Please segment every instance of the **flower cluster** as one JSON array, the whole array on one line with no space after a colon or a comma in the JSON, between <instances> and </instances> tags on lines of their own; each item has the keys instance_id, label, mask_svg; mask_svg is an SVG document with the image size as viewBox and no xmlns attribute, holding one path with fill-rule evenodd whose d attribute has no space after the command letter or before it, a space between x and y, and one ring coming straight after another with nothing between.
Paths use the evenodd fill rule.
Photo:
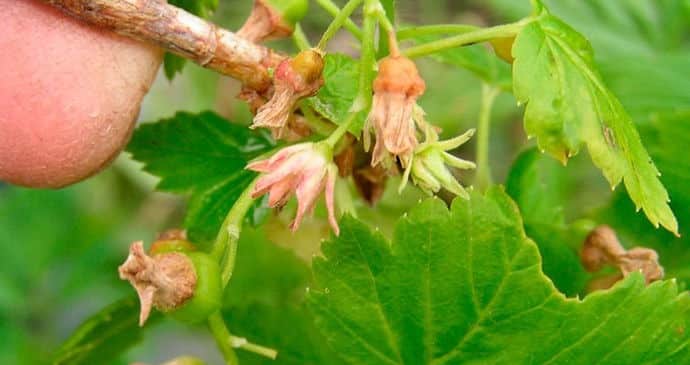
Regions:
<instances>
[{"instance_id":1,"label":"flower cluster","mask_svg":"<svg viewBox=\"0 0 690 365\"><path fill-rule=\"evenodd\" d=\"M461 169L471 169L475 168L475 163L461 159L447 152L460 146L470 139L474 134L475 130L471 129L463 134L451 139L443 141L439 141L436 133L432 131L427 131L427 139L415 149L412 159L406 169L399 190L402 191L411 177L416 185L429 194L436 193L443 187L447 190L462 198L469 199L469 195L465 189L455 178L446 165Z\"/></svg>"},{"instance_id":2,"label":"flower cluster","mask_svg":"<svg viewBox=\"0 0 690 365\"><path fill-rule=\"evenodd\" d=\"M325 144L308 142L294 145L284 148L270 158L250 163L246 168L257 172L264 173L257 181L252 192L253 198L269 193L269 207L280 207L284 205L293 193L297 196L298 206L296 216L291 225L291 230L297 230L304 216L312 211L319 196L324 189L329 222L334 232L339 235L339 228L335 217L334 196L335 181L337 176L337 168L332 161L332 152L330 146Z\"/></svg>"}]
</instances>

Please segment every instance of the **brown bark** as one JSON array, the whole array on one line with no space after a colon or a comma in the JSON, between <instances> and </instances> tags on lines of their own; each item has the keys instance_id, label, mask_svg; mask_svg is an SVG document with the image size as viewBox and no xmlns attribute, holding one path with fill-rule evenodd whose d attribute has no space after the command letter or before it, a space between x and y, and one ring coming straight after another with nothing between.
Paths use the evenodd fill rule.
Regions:
<instances>
[{"instance_id":1,"label":"brown bark","mask_svg":"<svg viewBox=\"0 0 690 365\"><path fill-rule=\"evenodd\" d=\"M271 84L268 68L277 65L283 56L265 47L251 42L235 34L171 5L162 0L41 0L60 9L72 16L98 26L106 28L120 34L146 42L153 43L171 52L191 60L200 65L240 80L246 87L259 91L267 90Z\"/></svg>"}]
</instances>

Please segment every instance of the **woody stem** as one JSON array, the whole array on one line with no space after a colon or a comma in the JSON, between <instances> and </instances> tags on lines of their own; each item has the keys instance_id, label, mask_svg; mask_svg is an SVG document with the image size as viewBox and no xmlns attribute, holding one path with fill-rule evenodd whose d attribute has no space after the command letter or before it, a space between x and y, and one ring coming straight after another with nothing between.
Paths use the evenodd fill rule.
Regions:
<instances>
[{"instance_id":1,"label":"woody stem","mask_svg":"<svg viewBox=\"0 0 690 365\"><path fill-rule=\"evenodd\" d=\"M265 90L272 84L268 69L278 64L285 57L268 48L248 41L227 30L169 4L163 0L41 0L70 15L93 25L108 29L125 36L156 45L205 67L237 79L247 86L255 90Z\"/></svg>"}]
</instances>

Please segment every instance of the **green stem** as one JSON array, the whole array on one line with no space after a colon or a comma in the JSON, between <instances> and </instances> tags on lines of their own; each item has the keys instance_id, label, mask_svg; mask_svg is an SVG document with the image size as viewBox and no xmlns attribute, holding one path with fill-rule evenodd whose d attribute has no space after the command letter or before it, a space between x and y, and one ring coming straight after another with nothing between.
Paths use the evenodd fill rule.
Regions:
<instances>
[{"instance_id":1,"label":"green stem","mask_svg":"<svg viewBox=\"0 0 690 365\"><path fill-rule=\"evenodd\" d=\"M475 178L475 186L482 192L491 185L492 181L489 159L489 144L491 111L496 97L499 93L500 89L491 86L487 84L482 84L482 100L479 115L479 122L477 130L476 160L477 168Z\"/></svg>"},{"instance_id":2,"label":"green stem","mask_svg":"<svg viewBox=\"0 0 690 365\"><path fill-rule=\"evenodd\" d=\"M376 33L376 20L380 11L378 0L365 0L364 10L363 31L363 35L361 45L360 68L360 73L357 96L354 101L350 109L347 117L329 137L324 142L333 148L344 135L355 121L357 116L361 112L369 108L371 104L372 95L373 69L376 62L376 58L374 45Z\"/></svg>"},{"instance_id":3,"label":"green stem","mask_svg":"<svg viewBox=\"0 0 690 365\"><path fill-rule=\"evenodd\" d=\"M305 100L302 100L299 105L301 111L309 126L313 131L322 136L328 136L335 131L336 127L334 124L321 118Z\"/></svg>"},{"instance_id":4,"label":"green stem","mask_svg":"<svg viewBox=\"0 0 690 365\"><path fill-rule=\"evenodd\" d=\"M212 257L222 263L222 276L223 286L225 287L231 278L234 268L238 242L244 218L247 212L253 203L253 199L251 193L256 182L256 178L246 188L235 202L222 224L211 252Z\"/></svg>"},{"instance_id":5,"label":"green stem","mask_svg":"<svg viewBox=\"0 0 690 365\"><path fill-rule=\"evenodd\" d=\"M335 17L322 36L322 37L317 46L318 49L324 50L328 42L343 25L356 8L361 4L363 0L349 0L347 4L339 11Z\"/></svg>"},{"instance_id":6,"label":"green stem","mask_svg":"<svg viewBox=\"0 0 690 365\"><path fill-rule=\"evenodd\" d=\"M341 9L334 3L330 0L316 0L317 4L330 14L335 17L340 13ZM345 20L342 26L350 32L353 36L359 40L363 39L362 38L362 32L356 24L348 17Z\"/></svg>"},{"instance_id":7,"label":"green stem","mask_svg":"<svg viewBox=\"0 0 690 365\"><path fill-rule=\"evenodd\" d=\"M526 24L532 21L529 17L518 22L487 28L483 28L423 44L405 49L402 53L408 57L413 58L425 56L448 49L490 40L495 38L499 38L515 36Z\"/></svg>"},{"instance_id":8,"label":"green stem","mask_svg":"<svg viewBox=\"0 0 690 365\"><path fill-rule=\"evenodd\" d=\"M417 26L409 27L402 29L397 32L397 36L399 40L410 39L419 36L444 34L447 35L453 35L466 33L482 29L479 27L470 25L458 24L436 24L438 25Z\"/></svg>"},{"instance_id":9,"label":"green stem","mask_svg":"<svg viewBox=\"0 0 690 365\"><path fill-rule=\"evenodd\" d=\"M231 335L219 311L209 316L208 325L216 341L217 345L221 351L225 360L226 365L239 365L239 361L230 341Z\"/></svg>"},{"instance_id":10,"label":"green stem","mask_svg":"<svg viewBox=\"0 0 690 365\"><path fill-rule=\"evenodd\" d=\"M249 342L246 338L233 336L231 334L230 340L232 347L241 349L275 360L277 356L278 352L274 349L259 345Z\"/></svg>"},{"instance_id":11,"label":"green stem","mask_svg":"<svg viewBox=\"0 0 690 365\"><path fill-rule=\"evenodd\" d=\"M295 27L292 36L293 40L295 44L301 51L308 50L312 48L310 43L299 23L295 25Z\"/></svg>"},{"instance_id":12,"label":"green stem","mask_svg":"<svg viewBox=\"0 0 690 365\"><path fill-rule=\"evenodd\" d=\"M332 150L339 141L347 132L349 128L353 123L356 120L357 112L350 112L347 117L345 121L344 121L332 132L328 138L323 141L329 146Z\"/></svg>"}]
</instances>

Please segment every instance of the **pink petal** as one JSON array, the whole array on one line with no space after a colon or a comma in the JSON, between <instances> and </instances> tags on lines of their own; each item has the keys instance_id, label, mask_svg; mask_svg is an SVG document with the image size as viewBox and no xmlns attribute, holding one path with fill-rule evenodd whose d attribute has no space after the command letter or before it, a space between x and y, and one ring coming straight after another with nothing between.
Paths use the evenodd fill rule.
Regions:
<instances>
[{"instance_id":1,"label":"pink petal","mask_svg":"<svg viewBox=\"0 0 690 365\"><path fill-rule=\"evenodd\" d=\"M303 176L303 179L297 183L296 193L298 205L296 216L290 227L293 231L297 229L301 223L302 220L306 214L311 212L324 186L325 182L324 176L325 170L320 174L311 174L308 176Z\"/></svg>"},{"instance_id":2,"label":"pink petal","mask_svg":"<svg viewBox=\"0 0 690 365\"><path fill-rule=\"evenodd\" d=\"M271 164L269 160L265 159L266 160L262 160L251 162L245 167L245 169L254 171L262 173L269 172Z\"/></svg>"},{"instance_id":3,"label":"pink petal","mask_svg":"<svg viewBox=\"0 0 690 365\"><path fill-rule=\"evenodd\" d=\"M331 226L336 236L340 235L339 234L339 227L335 215L334 191L335 187L336 178L337 174L336 169L330 168L328 173L325 190L325 195L326 205L328 213L328 219Z\"/></svg>"},{"instance_id":4,"label":"pink petal","mask_svg":"<svg viewBox=\"0 0 690 365\"><path fill-rule=\"evenodd\" d=\"M270 188L269 199L268 203L270 207L276 207L283 206L289 197L291 192L294 188L294 178L282 180L275 184Z\"/></svg>"}]
</instances>

